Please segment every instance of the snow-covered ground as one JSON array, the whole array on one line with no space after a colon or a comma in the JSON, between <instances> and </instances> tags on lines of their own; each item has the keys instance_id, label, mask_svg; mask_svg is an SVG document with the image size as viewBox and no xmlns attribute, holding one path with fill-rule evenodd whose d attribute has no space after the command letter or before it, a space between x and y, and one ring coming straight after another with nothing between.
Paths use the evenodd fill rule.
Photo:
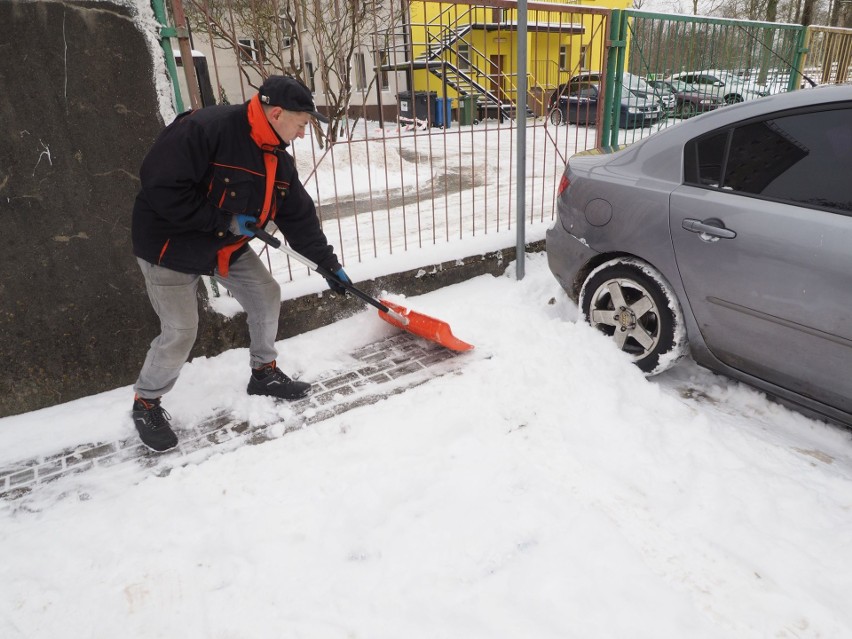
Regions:
<instances>
[{"instance_id":1,"label":"snow-covered ground","mask_svg":"<svg viewBox=\"0 0 852 639\"><path fill-rule=\"evenodd\" d=\"M849 431L814 422L768 401L760 393L685 363L648 381L606 339L576 319L577 310L553 280L542 254L528 257L525 278L484 276L402 303L449 322L455 334L477 346L457 372L269 441L212 455L159 476L133 464L93 469L16 500L0 500L0 638L360 639L548 639L844 638L852 636L852 444ZM133 389L127 387L36 412L0 419L0 467L83 444L134 437L129 413ZM178 434L219 408L255 424L293 418L292 407L245 395L247 351L239 349L188 363L175 389L164 399ZM279 343L284 371L308 380L351 363L350 353L395 331L368 310L353 317ZM342 221L330 235L355 281L515 244L494 232L430 246L428 255L390 245L402 236L393 228L364 252L385 253L381 260L364 259L352 249L359 221ZM476 193L445 197L433 211L467 214L468 207L505 218L510 195L491 203ZM319 277L285 275L283 262L276 269L287 299L325 289ZM428 146L446 169L468 164L471 146ZM560 162L537 162L543 194L558 177ZM364 183L359 156L349 156L351 185ZM549 221L546 215L527 229L527 240L539 239ZM343 154L307 180L326 180L322 170L340 171ZM386 184L369 181L369 192L400 186L391 175ZM139 6L140 21L151 20L149 3L127 0ZM480 146L485 132L457 136ZM446 217L438 236L457 235ZM158 68L156 78L163 103L167 94Z\"/></svg>"},{"instance_id":2,"label":"snow-covered ground","mask_svg":"<svg viewBox=\"0 0 852 639\"><path fill-rule=\"evenodd\" d=\"M528 256L525 278L485 276L403 302L408 306L448 321L456 335L477 345L458 372L265 443L237 448L156 478L137 466L97 469L70 480L66 498L37 491L22 502L0 502L0 637L15 638L283 638L334 639L536 638L839 638L852 636L852 444L849 432L806 419L766 400L753 390L699 369L688 360L662 376L647 380L599 334L575 320L577 311L550 275L543 254ZM29 414L0 419L0 464L55 452L67 445L132 437L129 387ZM166 402L178 431L219 406L250 420L285 417L290 408L244 394L247 352L239 350L191 362ZM282 366L305 380L347 362L348 353L395 330L367 310L353 317L280 343Z\"/></svg>"}]
</instances>

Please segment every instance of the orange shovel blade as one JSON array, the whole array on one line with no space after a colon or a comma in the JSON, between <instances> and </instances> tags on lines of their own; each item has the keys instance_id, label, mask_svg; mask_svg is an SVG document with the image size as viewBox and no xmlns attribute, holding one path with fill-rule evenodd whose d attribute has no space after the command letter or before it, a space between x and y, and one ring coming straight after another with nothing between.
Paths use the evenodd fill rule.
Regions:
<instances>
[{"instance_id":1,"label":"orange shovel blade","mask_svg":"<svg viewBox=\"0 0 852 639\"><path fill-rule=\"evenodd\" d=\"M378 315L385 321L399 328L439 344L454 351L470 351L474 346L459 339L453 335L449 325L445 322L420 313L415 312L397 304L384 300L380 300L385 306L406 319L408 323L403 323L393 316L380 310Z\"/></svg>"}]
</instances>

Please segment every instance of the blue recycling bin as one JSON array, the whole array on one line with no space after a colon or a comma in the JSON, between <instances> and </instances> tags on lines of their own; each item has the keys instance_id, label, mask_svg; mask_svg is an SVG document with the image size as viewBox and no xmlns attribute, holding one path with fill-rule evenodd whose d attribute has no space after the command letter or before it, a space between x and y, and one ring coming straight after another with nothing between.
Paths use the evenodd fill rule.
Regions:
<instances>
[{"instance_id":1,"label":"blue recycling bin","mask_svg":"<svg viewBox=\"0 0 852 639\"><path fill-rule=\"evenodd\" d=\"M435 125L447 129L451 128L452 116L452 106L453 98L437 98L436 101Z\"/></svg>"}]
</instances>

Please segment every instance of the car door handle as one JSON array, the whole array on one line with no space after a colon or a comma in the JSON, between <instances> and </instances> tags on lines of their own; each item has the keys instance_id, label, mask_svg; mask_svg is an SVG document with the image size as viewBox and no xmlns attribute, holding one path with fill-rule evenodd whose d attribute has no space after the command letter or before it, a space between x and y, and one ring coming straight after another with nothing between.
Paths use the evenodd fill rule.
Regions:
<instances>
[{"instance_id":1,"label":"car door handle","mask_svg":"<svg viewBox=\"0 0 852 639\"><path fill-rule=\"evenodd\" d=\"M688 231L701 234L701 239L711 241L715 241L719 239L732 239L736 237L736 232L729 229L725 228L722 221L716 218L710 218L704 221L700 221L695 219L687 218L682 221L682 227Z\"/></svg>"}]
</instances>

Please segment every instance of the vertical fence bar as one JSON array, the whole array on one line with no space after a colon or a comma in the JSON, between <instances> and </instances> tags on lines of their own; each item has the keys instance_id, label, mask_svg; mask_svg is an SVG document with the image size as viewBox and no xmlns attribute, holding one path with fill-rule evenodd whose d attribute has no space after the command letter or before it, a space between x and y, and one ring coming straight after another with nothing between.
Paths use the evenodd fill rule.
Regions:
<instances>
[{"instance_id":1,"label":"vertical fence bar","mask_svg":"<svg viewBox=\"0 0 852 639\"><path fill-rule=\"evenodd\" d=\"M200 96L199 84L196 75L192 49L190 45L186 18L181 0L171 0L173 14L186 82L192 108L195 109L201 108L202 104Z\"/></svg>"},{"instance_id":2,"label":"vertical fence bar","mask_svg":"<svg viewBox=\"0 0 852 639\"><path fill-rule=\"evenodd\" d=\"M172 83L175 106L178 113L184 112L184 104L182 99L172 47L169 39L177 35L176 30L168 25L164 4L164 0L152 0L152 7L156 18L160 25L160 41L164 54L164 58Z\"/></svg>"},{"instance_id":3,"label":"vertical fence bar","mask_svg":"<svg viewBox=\"0 0 852 639\"><path fill-rule=\"evenodd\" d=\"M525 258L526 176L527 71L527 0L518 0L517 31L517 55L516 66L517 74L516 111L517 134L516 169L517 173L516 210L517 222L516 235L516 279L523 280L525 273Z\"/></svg>"}]
</instances>

